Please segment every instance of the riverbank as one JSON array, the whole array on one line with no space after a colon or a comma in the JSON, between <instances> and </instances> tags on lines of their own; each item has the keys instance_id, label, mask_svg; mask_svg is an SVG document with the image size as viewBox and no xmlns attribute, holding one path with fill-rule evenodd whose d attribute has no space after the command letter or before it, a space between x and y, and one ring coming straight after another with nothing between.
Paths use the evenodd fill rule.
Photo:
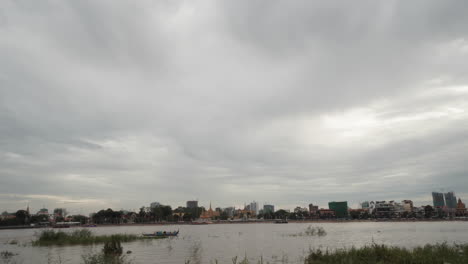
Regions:
<instances>
[{"instance_id":1,"label":"riverbank","mask_svg":"<svg viewBox=\"0 0 468 264\"><path fill-rule=\"evenodd\" d=\"M288 223L308 223L312 224L317 223L317 224L324 223L369 223L382 222L397 223L406 222L410 223L419 222L468 222L468 218L461 219L377 219L355 220L333 219L295 220L288 220ZM200 225L199 223L185 222L157 222L153 223L131 223L109 224L99 224L98 226L102 227L129 226L154 226L177 225ZM234 221L212 221L206 224L274 224L276 220L256 220ZM15 229L35 229L52 228L45 226L0 226L0 230ZM73 227L84 228L89 228L83 225L71 226Z\"/></svg>"}]
</instances>

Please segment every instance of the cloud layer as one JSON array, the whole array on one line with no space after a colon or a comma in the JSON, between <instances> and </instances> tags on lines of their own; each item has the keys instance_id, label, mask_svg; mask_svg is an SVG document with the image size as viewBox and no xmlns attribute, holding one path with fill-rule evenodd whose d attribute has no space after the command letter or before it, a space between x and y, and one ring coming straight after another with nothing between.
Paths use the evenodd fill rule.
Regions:
<instances>
[{"instance_id":1,"label":"cloud layer","mask_svg":"<svg viewBox=\"0 0 468 264\"><path fill-rule=\"evenodd\" d=\"M331 200L348 200L352 205L365 200L388 199L412 199L418 204L430 203L430 191L444 188L468 199L468 136L468 5L458 1L364 1L357 3L298 1L292 3L284 1L88 1L6 1L0 10L0 209L13 210L30 203L32 207L68 207L70 212L90 211L106 207L134 209L154 201L177 206L191 199L199 199L202 204L218 206L241 205L252 200L271 203L286 208L312 203L324 206Z\"/></svg>"}]
</instances>

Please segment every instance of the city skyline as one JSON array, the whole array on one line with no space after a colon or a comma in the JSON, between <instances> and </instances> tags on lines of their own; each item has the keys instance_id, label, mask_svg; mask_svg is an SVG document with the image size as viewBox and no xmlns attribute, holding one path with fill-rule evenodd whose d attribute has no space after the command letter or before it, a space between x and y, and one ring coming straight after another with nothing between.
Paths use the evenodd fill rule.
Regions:
<instances>
[{"instance_id":1,"label":"city skyline","mask_svg":"<svg viewBox=\"0 0 468 264\"><path fill-rule=\"evenodd\" d=\"M183 204L174 205L155 201L132 208L121 208L117 207L113 208L108 208L115 210L120 210L137 212L142 207L152 208L156 206L165 205L171 206L173 210L180 207L191 208L202 207L206 209L211 208L220 208L224 209L228 208L243 209L247 208L257 213L265 208L265 206L276 208L274 211L281 210L293 211L296 207L306 208L310 208L310 206L318 206L318 209L329 208L330 203L337 203L346 202L346 203L350 209L357 209L364 208L364 203L368 208L369 202L390 201L400 203L411 202L412 206L423 206L430 205L435 207L433 208L442 207L446 207L454 209L457 207L457 199L465 200L458 196L453 196L456 192L451 191L444 193L432 192L432 201L428 203L420 203L405 199L375 200L371 200L361 201L357 203L350 202L349 200L339 201L334 201L330 200L324 205L320 205L310 201L308 204L297 204L289 206L283 206L268 202L257 202L259 201L244 202L243 205L234 204L226 205L213 204L211 199L207 204L202 203L198 200L188 200ZM77 211L73 209L69 211L65 206L60 207L53 208L66 209L70 215L86 215L96 212L92 210L88 211L81 208ZM52 210L52 208L48 208L47 206L43 205L37 208L30 206L30 203L27 203L27 210L32 212L37 211L39 212L44 209ZM454 203L451 207L447 205L446 200L447 194L448 194L455 198ZM9 211L14 211L23 209L25 208L14 208ZM256 204L256 210L252 210L252 203ZM0 212L7 212L10 210L2 210L0 207ZM99 210L105 209L107 208L99 208ZM438 201L442 198L442 202Z\"/></svg>"},{"instance_id":2,"label":"city skyline","mask_svg":"<svg viewBox=\"0 0 468 264\"><path fill-rule=\"evenodd\" d=\"M347 201L353 206L362 201L408 199L420 204L432 204L431 190L455 190L458 197L468 197L468 36L468 4L457 1L416 1L366 2L359 5L353 2L273 1L254 4L250 1L150 1L146 2L122 1L33 1L27 2L5 0L0 11L0 176L0 209L9 210L26 206L57 208L66 207L71 211L93 211L103 208L135 208L156 201L166 204L184 205L187 200L216 201L221 206L265 201L286 208L313 203L325 207L329 201Z\"/></svg>"}]
</instances>

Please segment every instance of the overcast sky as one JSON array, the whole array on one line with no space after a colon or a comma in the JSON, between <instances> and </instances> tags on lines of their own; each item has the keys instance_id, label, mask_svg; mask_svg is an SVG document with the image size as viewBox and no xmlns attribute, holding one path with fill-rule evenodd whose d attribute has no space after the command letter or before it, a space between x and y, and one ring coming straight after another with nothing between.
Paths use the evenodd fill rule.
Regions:
<instances>
[{"instance_id":1,"label":"overcast sky","mask_svg":"<svg viewBox=\"0 0 468 264\"><path fill-rule=\"evenodd\" d=\"M417 205L432 204L431 192L435 190L455 191L456 195L468 199L468 4L464 1L250 1L37 1L7 0L0 3L0 210L13 211L30 205L32 209L65 207L73 213L86 213L103 208L135 209L154 201L177 207L194 198L207 207L212 200L213 207L240 206L253 200L271 203L278 208L292 208L313 203L327 208L329 200L346 200L353 206L364 200L395 200L412 199Z\"/></svg>"}]
</instances>

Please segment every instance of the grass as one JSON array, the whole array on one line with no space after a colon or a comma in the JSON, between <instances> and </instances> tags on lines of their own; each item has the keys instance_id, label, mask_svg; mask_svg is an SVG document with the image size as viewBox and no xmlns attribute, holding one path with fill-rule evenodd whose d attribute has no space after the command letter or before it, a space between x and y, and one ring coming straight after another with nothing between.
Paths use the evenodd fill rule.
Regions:
<instances>
[{"instance_id":1,"label":"grass","mask_svg":"<svg viewBox=\"0 0 468 264\"><path fill-rule=\"evenodd\" d=\"M127 259L126 256L122 256L123 249L119 241L114 240L106 242L103 248L101 253L93 254L82 257L84 264L131 264L132 262Z\"/></svg>"},{"instance_id":2,"label":"grass","mask_svg":"<svg viewBox=\"0 0 468 264\"><path fill-rule=\"evenodd\" d=\"M333 251L323 251L319 249L312 250L305 260L304 264L326 264L330 263L337 264L353 264L357 263L380 264L441 264L448 263L452 264L463 263L468 263L468 245L448 245L446 242L441 244L431 245L409 249L376 244L357 249L356 248L346 249L341 249Z\"/></svg>"},{"instance_id":3,"label":"grass","mask_svg":"<svg viewBox=\"0 0 468 264\"><path fill-rule=\"evenodd\" d=\"M104 243L112 241L125 242L129 242L141 239L146 239L148 238L132 234L124 234L102 235L94 235L91 231L87 229L83 229L75 230L72 232L57 231L49 229L50 230L44 230L38 235L38 239L32 242L32 246L40 246L63 245L84 245L89 244ZM165 238L167 237L151 237L151 239L156 239Z\"/></svg>"}]
</instances>

